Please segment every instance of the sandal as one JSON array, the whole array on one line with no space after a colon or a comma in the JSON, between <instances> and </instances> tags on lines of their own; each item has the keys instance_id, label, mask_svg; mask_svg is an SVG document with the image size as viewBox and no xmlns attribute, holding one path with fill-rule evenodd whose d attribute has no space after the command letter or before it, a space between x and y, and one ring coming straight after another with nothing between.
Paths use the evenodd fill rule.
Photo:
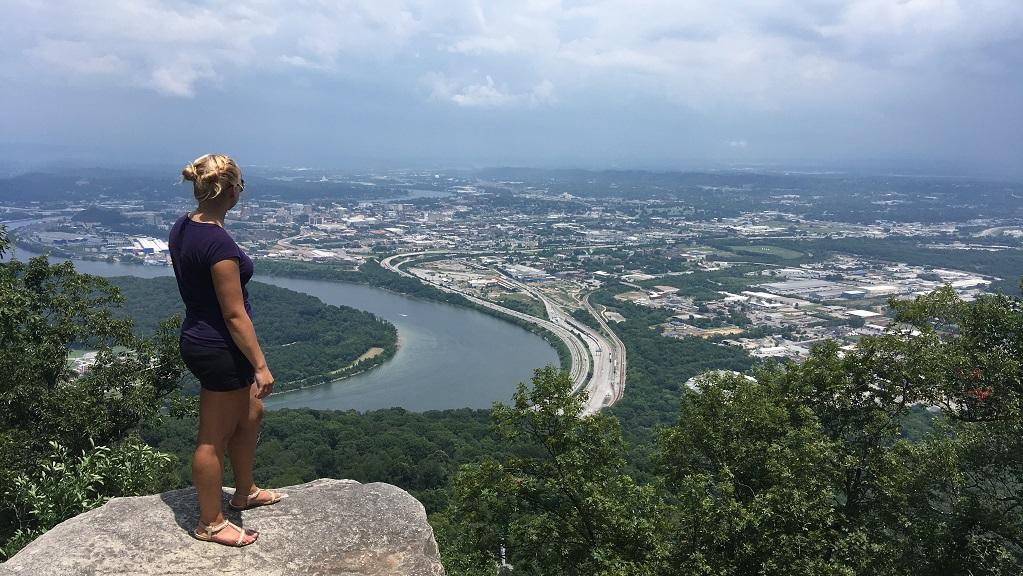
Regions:
<instances>
[{"instance_id":1,"label":"sandal","mask_svg":"<svg viewBox=\"0 0 1023 576\"><path fill-rule=\"evenodd\" d=\"M251 532L233 524L229 520L225 519L222 523L215 525L204 525L200 523L193 532L193 536L200 541L212 542L231 547L243 547L254 543L258 537L258 532ZM239 535L237 540L233 542L215 539L214 536L229 526L238 531ZM246 537L252 533L257 537L245 543Z\"/></svg>"},{"instance_id":2,"label":"sandal","mask_svg":"<svg viewBox=\"0 0 1023 576\"><path fill-rule=\"evenodd\" d=\"M232 501L228 503L228 507L235 511L242 511L257 507L273 505L281 501L286 495L259 488L254 492L250 493L247 497L246 505L242 506L236 506ZM261 493L267 493L271 495L270 500L260 501L256 500Z\"/></svg>"}]
</instances>

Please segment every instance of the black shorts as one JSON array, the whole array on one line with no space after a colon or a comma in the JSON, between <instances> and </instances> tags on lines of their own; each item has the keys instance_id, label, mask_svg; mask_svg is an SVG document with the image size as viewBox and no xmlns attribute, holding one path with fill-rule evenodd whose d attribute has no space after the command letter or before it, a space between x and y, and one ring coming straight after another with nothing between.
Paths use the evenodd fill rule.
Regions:
<instances>
[{"instance_id":1,"label":"black shorts","mask_svg":"<svg viewBox=\"0 0 1023 576\"><path fill-rule=\"evenodd\" d=\"M197 378L204 389L221 392L233 391L249 387L255 380L254 368L241 351L235 345L224 348L199 344L185 338L180 338L179 345L182 358L189 371Z\"/></svg>"}]
</instances>

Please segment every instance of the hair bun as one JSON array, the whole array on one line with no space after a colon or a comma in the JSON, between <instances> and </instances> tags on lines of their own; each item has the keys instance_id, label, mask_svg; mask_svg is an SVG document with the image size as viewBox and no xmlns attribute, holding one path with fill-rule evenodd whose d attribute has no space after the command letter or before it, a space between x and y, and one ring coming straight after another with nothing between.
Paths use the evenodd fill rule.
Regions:
<instances>
[{"instance_id":1,"label":"hair bun","mask_svg":"<svg viewBox=\"0 0 1023 576\"><path fill-rule=\"evenodd\" d=\"M188 164L183 168L181 175L184 181L196 182L198 180L199 176L195 167L194 164Z\"/></svg>"},{"instance_id":2,"label":"hair bun","mask_svg":"<svg viewBox=\"0 0 1023 576\"><path fill-rule=\"evenodd\" d=\"M237 183L241 177L237 164L229 156L218 154L205 154L184 167L181 173L182 181L189 181L193 183L193 193L197 201L202 202L219 197L222 191Z\"/></svg>"}]
</instances>

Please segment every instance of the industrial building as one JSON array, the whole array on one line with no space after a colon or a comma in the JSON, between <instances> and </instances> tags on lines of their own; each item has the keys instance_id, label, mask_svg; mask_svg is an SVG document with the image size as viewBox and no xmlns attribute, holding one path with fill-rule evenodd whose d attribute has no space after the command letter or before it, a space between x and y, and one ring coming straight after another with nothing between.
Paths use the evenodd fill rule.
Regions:
<instances>
[{"instance_id":1,"label":"industrial building","mask_svg":"<svg viewBox=\"0 0 1023 576\"><path fill-rule=\"evenodd\" d=\"M140 256L149 255L165 255L169 253L169 247L166 241L149 237L137 237L131 239L131 251Z\"/></svg>"}]
</instances>

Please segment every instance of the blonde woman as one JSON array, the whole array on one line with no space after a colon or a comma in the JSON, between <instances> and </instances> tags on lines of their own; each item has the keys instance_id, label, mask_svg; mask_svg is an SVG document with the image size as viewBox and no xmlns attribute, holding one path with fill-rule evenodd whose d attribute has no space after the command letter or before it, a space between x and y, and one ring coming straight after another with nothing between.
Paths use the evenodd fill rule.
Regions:
<instances>
[{"instance_id":1,"label":"blonde woman","mask_svg":"<svg viewBox=\"0 0 1023 576\"><path fill-rule=\"evenodd\" d=\"M274 378L268 368L253 327L246 285L253 275L253 264L224 228L225 214L236 205L245 186L238 165L227 155L207 154L186 165L182 172L183 180L192 182L197 209L179 218L170 231L169 244L174 271L186 312L180 335L180 350L185 364L201 384L198 439L192 462L192 477L197 490L200 510L199 524L192 534L198 539L233 546L246 546L258 539L258 532L243 529L223 518L221 503L224 450L228 451L234 473L236 491L229 505L234 511L278 503L283 495L256 487L253 476L254 453L263 411L263 399L273 391Z\"/></svg>"}]
</instances>

